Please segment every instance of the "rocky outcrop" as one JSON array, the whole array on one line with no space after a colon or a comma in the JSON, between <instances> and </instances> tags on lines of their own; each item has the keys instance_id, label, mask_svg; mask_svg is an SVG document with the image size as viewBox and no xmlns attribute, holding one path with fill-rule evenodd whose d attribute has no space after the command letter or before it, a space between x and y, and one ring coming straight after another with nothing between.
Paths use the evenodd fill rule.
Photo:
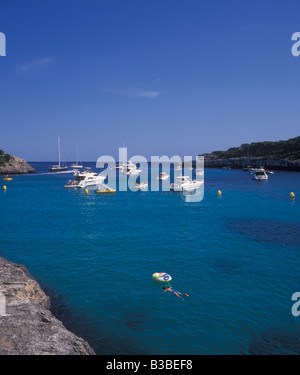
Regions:
<instances>
[{"instance_id":1,"label":"rocky outcrop","mask_svg":"<svg viewBox=\"0 0 300 375\"><path fill-rule=\"evenodd\" d=\"M9 161L4 164L5 165L0 165L0 175L2 174L6 175L7 174L25 174L32 173L36 172L34 168L33 168L24 160L18 157L14 156L12 156Z\"/></svg>"},{"instance_id":2,"label":"rocky outcrop","mask_svg":"<svg viewBox=\"0 0 300 375\"><path fill-rule=\"evenodd\" d=\"M43 291L24 266L18 265L8 261L0 257L0 313L0 351L0 355L94 355L94 352L87 342L67 330L49 311L50 305L50 299Z\"/></svg>"}]
</instances>

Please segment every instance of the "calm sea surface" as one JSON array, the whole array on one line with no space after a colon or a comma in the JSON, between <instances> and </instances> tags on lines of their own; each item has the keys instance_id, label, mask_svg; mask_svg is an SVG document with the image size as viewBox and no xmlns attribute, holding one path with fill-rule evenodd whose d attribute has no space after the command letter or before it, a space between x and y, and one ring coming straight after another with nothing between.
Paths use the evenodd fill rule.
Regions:
<instances>
[{"instance_id":1,"label":"calm sea surface","mask_svg":"<svg viewBox=\"0 0 300 375\"><path fill-rule=\"evenodd\" d=\"M13 181L0 183L7 186L7 191L0 190L0 255L12 261L24 264L53 299L53 311L69 329L87 340L98 354L300 354L300 319L291 315L292 293L300 291L300 173L277 172L265 182L252 181L248 172L237 170L205 169L205 190L203 202L187 203L181 194L166 192L118 192L113 195L101 195L90 189L87 195L81 190L71 191L63 187L72 175L61 173L46 173L50 163L31 163L39 173L25 176L13 176ZM154 272L168 272L173 278L171 285L177 290L191 294L183 301L170 293L162 294L162 286L151 279ZM292 190L297 198L291 201L289 194ZM218 197L217 190L222 190L222 197Z\"/></svg>"}]
</instances>

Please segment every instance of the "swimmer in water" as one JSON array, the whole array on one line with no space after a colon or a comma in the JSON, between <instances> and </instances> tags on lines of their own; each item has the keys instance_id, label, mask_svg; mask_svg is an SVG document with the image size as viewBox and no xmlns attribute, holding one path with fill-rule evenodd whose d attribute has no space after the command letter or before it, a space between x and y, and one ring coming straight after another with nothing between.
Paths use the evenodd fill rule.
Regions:
<instances>
[{"instance_id":1,"label":"swimmer in water","mask_svg":"<svg viewBox=\"0 0 300 375\"><path fill-rule=\"evenodd\" d=\"M190 295L186 293L182 293L178 291L173 290L173 289L170 285L169 287L165 286L163 287L164 291L163 293L167 292L168 291L176 295L177 297L182 299L183 300L185 299L180 296L181 295L183 295L188 296Z\"/></svg>"}]
</instances>

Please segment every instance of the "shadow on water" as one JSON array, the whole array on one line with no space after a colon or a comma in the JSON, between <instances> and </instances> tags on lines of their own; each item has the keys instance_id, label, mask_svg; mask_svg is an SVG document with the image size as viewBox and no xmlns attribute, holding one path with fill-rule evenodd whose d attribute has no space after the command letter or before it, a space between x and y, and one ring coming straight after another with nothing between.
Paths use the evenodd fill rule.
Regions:
<instances>
[{"instance_id":1,"label":"shadow on water","mask_svg":"<svg viewBox=\"0 0 300 375\"><path fill-rule=\"evenodd\" d=\"M247 353L242 353L240 354L263 355L300 355L300 331L294 332L287 332L269 331L263 333L259 336L253 334Z\"/></svg>"},{"instance_id":2,"label":"shadow on water","mask_svg":"<svg viewBox=\"0 0 300 375\"><path fill-rule=\"evenodd\" d=\"M148 314L145 312L141 310L137 311L131 311L125 312L124 316L125 324L129 329L136 332L137 331L143 326L146 321L148 317Z\"/></svg>"},{"instance_id":3,"label":"shadow on water","mask_svg":"<svg viewBox=\"0 0 300 375\"><path fill-rule=\"evenodd\" d=\"M225 260L220 259L213 262L213 264L211 264L211 266L214 272L219 273L221 272L222 273L230 275L236 274L240 272L239 265Z\"/></svg>"},{"instance_id":4,"label":"shadow on water","mask_svg":"<svg viewBox=\"0 0 300 375\"><path fill-rule=\"evenodd\" d=\"M263 242L268 243L285 246L300 246L300 223L290 222L285 222L261 219L241 219L237 220L231 220L228 226L230 230L244 236L246 236L252 240L259 242Z\"/></svg>"},{"instance_id":5,"label":"shadow on water","mask_svg":"<svg viewBox=\"0 0 300 375\"><path fill-rule=\"evenodd\" d=\"M112 334L105 329L105 322L101 323L101 325L96 322L92 324L85 315L75 312L70 308L62 295L48 286L41 283L40 284L45 293L50 297L51 303L50 311L56 318L62 322L66 329L88 342L97 355L147 355L148 353L143 350L135 343ZM125 314L126 324L131 330L137 330L143 322L147 319L146 315L141 312L135 315L129 313Z\"/></svg>"}]
</instances>

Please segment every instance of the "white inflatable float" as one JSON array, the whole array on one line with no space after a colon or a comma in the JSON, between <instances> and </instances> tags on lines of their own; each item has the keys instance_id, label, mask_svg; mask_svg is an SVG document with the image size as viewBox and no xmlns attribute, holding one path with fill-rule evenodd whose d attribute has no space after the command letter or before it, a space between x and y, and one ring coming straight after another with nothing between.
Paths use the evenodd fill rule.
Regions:
<instances>
[{"instance_id":1,"label":"white inflatable float","mask_svg":"<svg viewBox=\"0 0 300 375\"><path fill-rule=\"evenodd\" d=\"M172 279L172 278L169 274L162 272L158 273L154 273L152 276L153 280L166 283L171 281Z\"/></svg>"}]
</instances>

